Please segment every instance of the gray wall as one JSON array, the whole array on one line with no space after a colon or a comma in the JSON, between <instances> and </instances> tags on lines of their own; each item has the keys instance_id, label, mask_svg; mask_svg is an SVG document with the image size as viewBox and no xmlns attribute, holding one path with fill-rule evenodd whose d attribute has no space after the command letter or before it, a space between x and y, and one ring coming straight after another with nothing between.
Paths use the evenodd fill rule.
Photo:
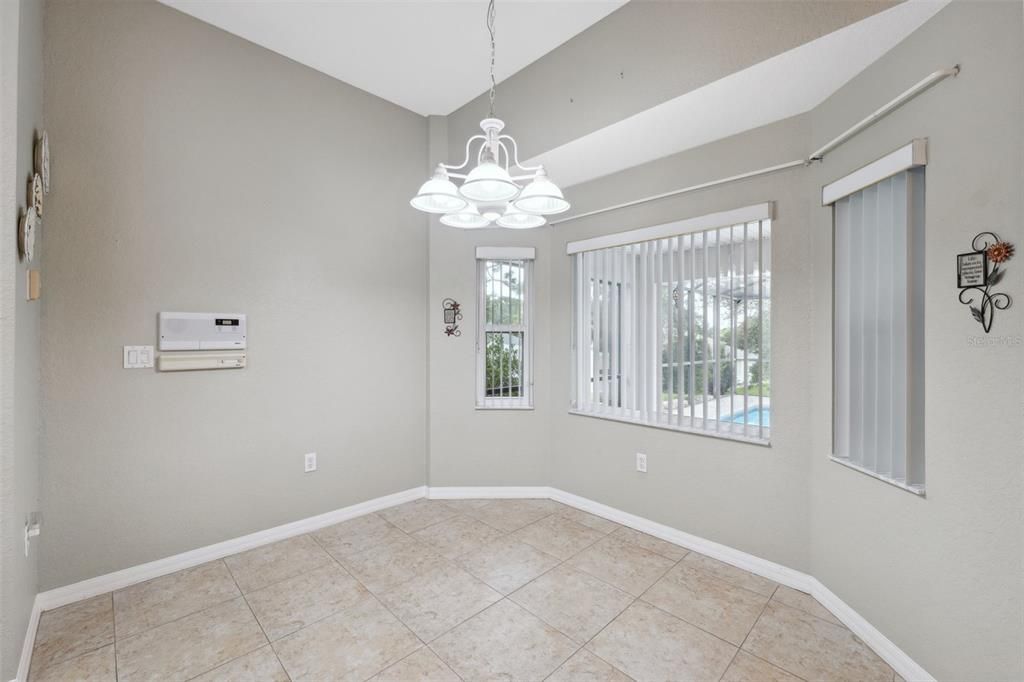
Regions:
<instances>
[{"instance_id":1,"label":"gray wall","mask_svg":"<svg viewBox=\"0 0 1024 682\"><path fill-rule=\"evenodd\" d=\"M24 555L24 525L28 514L39 509L40 356L39 351L40 303L26 301L25 272L28 266L18 260L14 229L27 201L26 184L33 172L33 151L35 135L42 129L43 77L43 3L36 0L5 2L2 12L3 72L3 136L0 142L5 154L14 148L15 155L3 161L3 215L4 235L2 252L2 316L3 320L2 363L3 418L0 428L4 438L0 466L0 518L2 522L2 560L0 590L0 674L4 680L15 677L25 632L38 584L37 560L39 543L35 541L28 557ZM36 258L30 266L40 268L42 234L36 240Z\"/></svg>"},{"instance_id":2,"label":"gray wall","mask_svg":"<svg viewBox=\"0 0 1024 682\"><path fill-rule=\"evenodd\" d=\"M828 157L816 170L808 193L918 137L929 138L929 162L926 172L926 342L917 352L925 353L926 499L920 499L829 461L829 415L826 401L814 402L809 489L811 572L938 678L948 680L1018 680L1024 678L1024 566L1024 475L1024 269L1021 189L1024 185L1024 21L1021 2L954 2L812 113L813 140L819 144L847 128L860 116L936 69L962 64L962 74L933 88ZM971 345L984 334L957 298L954 255L969 250L973 235L990 229L1018 246L999 288L1015 297L1014 307L997 315L988 346ZM830 211L814 204L811 214L816 287L812 330L815 341L813 395L830 395L829 351Z\"/></svg>"},{"instance_id":3,"label":"gray wall","mask_svg":"<svg viewBox=\"0 0 1024 682\"><path fill-rule=\"evenodd\" d=\"M805 389L806 357L812 347L807 328L814 283L807 262L811 229L807 219L806 170L798 169L574 221L552 229L552 351L552 383L558 388L552 420L553 484L558 487L804 571L807 567L807 518L806 477L809 464L806 441L813 398ZM571 292L570 260L565 254L566 242L764 202L776 203L772 231L772 447L650 428L568 414L570 308ZM802 157L808 148L806 117L797 117L572 188L572 198L581 212ZM648 474L635 472L635 455L638 451L648 455Z\"/></svg>"},{"instance_id":4,"label":"gray wall","mask_svg":"<svg viewBox=\"0 0 1024 682\"><path fill-rule=\"evenodd\" d=\"M1001 313L992 334L1006 343L985 347L971 346L980 329L956 299L954 258L980 229L994 229L1019 247L1022 174L1022 16L1018 2L955 2L813 112L575 187L568 191L575 213L802 157L929 73L960 62L963 76L941 84L830 155L826 163L569 223L503 237L535 245L550 266L548 329L538 329L537 344L549 344L550 376L536 376L551 409L548 418L519 421L521 437L533 443L535 429L550 429L540 462L532 451L514 464L500 456L501 475L483 465L484 418L508 434L519 415L471 415L467 409L446 424L446 447L431 449L432 484L531 483L546 466L552 485L812 573L939 679L1019 679L1024 676L1021 590L1024 480L1019 448L1024 439L1024 363L1020 352L1024 326L1019 309ZM767 448L568 415L569 263L563 247L569 241L767 200L777 203L773 235L773 443ZM830 462L831 328L830 215L820 207L820 186L916 138L931 138L927 179L926 406L928 494L924 500ZM499 86L499 108L513 134L542 148L622 115L632 95L613 96L615 81L585 58L603 51L578 47L604 28L602 22ZM431 238L454 248L431 248L432 283L439 267L462 273L446 287L472 295L471 245L498 243L494 230L447 235L434 231ZM472 349L453 346L431 363L464 378L442 395L471 403ZM449 158L461 158L461 146L486 107L479 99L449 117ZM1014 260L1002 287L1020 300L1024 275ZM649 454L649 474L635 473L633 457L638 450ZM657 15L664 6L631 2L625 9ZM663 67L647 66L647 85L659 89ZM561 100L566 93L591 104L582 113ZM623 21L623 9L607 21Z\"/></svg>"},{"instance_id":5,"label":"gray wall","mask_svg":"<svg viewBox=\"0 0 1024 682\"><path fill-rule=\"evenodd\" d=\"M428 223L407 208L408 196L438 159L458 157L484 111L478 99L444 120L420 118L161 6L141 4L60 2L48 8L46 113L55 152L55 189L47 206L47 268L43 301L45 589L420 484L556 486L808 572L816 576L932 673L946 679L1021 679L1022 466L1018 451L1024 435L1020 310L1005 311L993 331L1010 345L971 347L977 328L954 296L952 258L986 227L1021 245L1021 208L1022 20L1020 3L954 3L814 112L572 188L569 198L582 211L802 156L934 69L960 61L965 70L835 152L826 163L540 230L463 232ZM773 443L769 448L568 415L569 280L564 242L767 200L777 204L773 236ZM928 185L927 499L917 498L829 462L830 330L829 216L817 203L821 185L921 135L931 139ZM669 35L637 29L682 21L685 3L631 3L499 87L499 112L532 155L764 57L764 45L748 43L723 66L682 58ZM516 413L474 411L475 245L537 246L536 410ZM156 312L169 309L241 310L250 314L250 367L244 371L169 375L120 369L120 345L154 342ZM784 43L803 41L885 7L874 3L822 3ZM448 295L465 304L464 335L456 340L441 336L440 301ZM322 471L304 477L300 455L318 450ZM1005 289L1022 292L1024 269L1010 267ZM342 203L356 192L370 192L366 207L348 211ZM649 454L649 474L632 471L636 451ZM296 344L303 325L319 333L307 347ZM332 355L318 362L306 347Z\"/></svg>"},{"instance_id":6,"label":"gray wall","mask_svg":"<svg viewBox=\"0 0 1024 682\"><path fill-rule=\"evenodd\" d=\"M428 479L431 486L532 486L549 484L551 471L550 418L557 387L552 384L550 366L550 231L546 229L510 230L493 228L468 230L446 227L433 217L430 221L429 253L430 265L429 288L430 310L429 332L430 412ZM534 246L537 250L534 271L534 410L476 410L476 335L479 322L475 248L481 246ZM443 159L456 164L463 156L466 136L476 133L452 127L452 118L432 117L429 157L434 164ZM440 302L449 296L461 303L464 314L461 337L444 337ZM448 154L454 140L462 140L457 159Z\"/></svg>"},{"instance_id":7,"label":"gray wall","mask_svg":"<svg viewBox=\"0 0 1024 682\"><path fill-rule=\"evenodd\" d=\"M48 248L43 312L44 438L43 500L47 518L40 586L47 589L424 484L426 409L426 221L408 205L409 188L418 186L426 160L426 119L156 3L61 1L47 4L45 108L54 151L54 190L47 214ZM239 311L249 314L249 368L181 374L121 369L121 345L155 343L157 313L161 311ZM319 472L303 475L303 452L319 452Z\"/></svg>"},{"instance_id":8,"label":"gray wall","mask_svg":"<svg viewBox=\"0 0 1024 682\"><path fill-rule=\"evenodd\" d=\"M461 231L434 224L430 236L431 325L430 368L431 400L430 485L548 485L562 456L584 459L564 466L582 466L582 471L597 473L583 448L577 454L558 452L569 445L556 425L564 417L567 395L566 354L562 342L568 329L565 258L563 234L574 233L561 227L519 231L492 229ZM496 111L520 143L522 159L576 138L891 6L893 2L635 2L628 4L498 85ZM535 337L535 412L474 411L476 297L473 256L475 245L513 245L536 246L537 306ZM467 136L479 133L479 120L488 114L486 93L449 115L444 135L434 139L430 162L462 160ZM649 164L654 171L639 182L612 189L598 183L590 208L680 186L681 168ZM466 303L466 335L457 340L441 338L440 300L448 295ZM780 142L766 136L763 150L793 155L793 134L799 131L790 126ZM587 210L587 188L573 187L574 210ZM730 36L730 50L708 49L725 32ZM676 203L655 223L679 217ZM625 230L621 223L605 223L597 231ZM692 169L700 181L707 178L699 168ZM737 172L748 169L741 157ZM771 23L773 30L767 34L762 26Z\"/></svg>"}]
</instances>

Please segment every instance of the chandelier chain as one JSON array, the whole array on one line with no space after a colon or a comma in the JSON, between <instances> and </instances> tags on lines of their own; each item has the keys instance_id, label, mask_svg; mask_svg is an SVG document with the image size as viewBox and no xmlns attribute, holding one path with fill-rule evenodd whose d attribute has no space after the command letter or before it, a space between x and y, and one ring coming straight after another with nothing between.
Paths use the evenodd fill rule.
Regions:
<instances>
[{"instance_id":1,"label":"chandelier chain","mask_svg":"<svg viewBox=\"0 0 1024 682\"><path fill-rule=\"evenodd\" d=\"M487 26L490 37L490 47L491 51L490 66L490 78L491 84L489 93L490 113L490 117L495 117L495 109L494 107L496 83L495 78L495 54L496 50L495 33L495 17L496 13L495 6L495 0L489 0L487 15Z\"/></svg>"}]
</instances>

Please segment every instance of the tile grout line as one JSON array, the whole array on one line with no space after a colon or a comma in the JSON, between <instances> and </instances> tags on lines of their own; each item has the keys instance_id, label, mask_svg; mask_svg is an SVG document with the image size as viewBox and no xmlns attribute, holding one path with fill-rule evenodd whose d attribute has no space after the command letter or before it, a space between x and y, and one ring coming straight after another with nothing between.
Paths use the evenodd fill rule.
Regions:
<instances>
[{"instance_id":1,"label":"tile grout line","mask_svg":"<svg viewBox=\"0 0 1024 682\"><path fill-rule=\"evenodd\" d=\"M766 601L762 607L754 621L734 653L729 663L723 671L719 679L720 680L724 677L735 661L740 651L743 651L743 647L750 635L753 631L774 595L777 591L779 587L776 587Z\"/></svg>"},{"instance_id":2,"label":"tile grout line","mask_svg":"<svg viewBox=\"0 0 1024 682\"><path fill-rule=\"evenodd\" d=\"M324 551L349 575L359 584L361 588L380 605L384 609L403 627L413 635L416 639L420 641L421 645L418 649L395 661L388 663L382 668L371 675L366 679L368 680L379 674L413 654L421 648L429 648L429 645L396 614L384 603L382 599L359 579L359 577L354 574L343 565L340 560L333 556L325 547ZM291 633L279 639L278 641L294 634L336 615L342 611L338 611L308 624ZM382 517L381 517L385 522L390 524L397 530L414 540L411 535ZM445 665L445 666L450 668L447 663L438 657ZM409 582L405 581L399 585ZM456 672L456 676L461 678ZM273 643L271 643L272 649L273 647ZM431 648L432 652L436 654Z\"/></svg>"},{"instance_id":3,"label":"tile grout line","mask_svg":"<svg viewBox=\"0 0 1024 682\"><path fill-rule=\"evenodd\" d=\"M606 585L623 593L632 598L631 601L593 635L582 644L567 658L558 665L545 679L549 678L569 660L580 652L586 649L587 645L602 633L606 629L627 610L637 602L641 598L630 593L607 582L601 578L590 573L580 568L567 563L572 559L603 540L618 532L618 527L610 532L605 534L600 540L598 540L577 552L557 566L554 567L542 575L549 573L562 565L568 565L570 569L578 570ZM633 679L633 678L617 667L590 650L586 650L590 653L606 663L614 669ZM686 554L678 560L653 582L658 582L669 571L685 558ZM520 606L539 619L555 629L557 632L562 632L546 621L538 615L529 610L527 607L520 605ZM522 589L534 581L530 581L518 589ZM533 580L538 579L543 576L539 576ZM687 554L690 552L687 549ZM657 554L652 552L652 554ZM563 635L568 636L563 633Z\"/></svg>"},{"instance_id":4,"label":"tile grout line","mask_svg":"<svg viewBox=\"0 0 1024 682\"><path fill-rule=\"evenodd\" d=\"M289 680L291 680L291 676L280 660L275 649L273 648L269 637L248 601L245 594L238 584L236 579L226 561L223 558L218 560L223 563L239 594L249 610L254 620L261 631L266 641L258 647L222 662L207 670L201 672L187 679L194 679L211 671L231 663L258 650L264 646L270 646L281 668L285 673Z\"/></svg>"}]
</instances>

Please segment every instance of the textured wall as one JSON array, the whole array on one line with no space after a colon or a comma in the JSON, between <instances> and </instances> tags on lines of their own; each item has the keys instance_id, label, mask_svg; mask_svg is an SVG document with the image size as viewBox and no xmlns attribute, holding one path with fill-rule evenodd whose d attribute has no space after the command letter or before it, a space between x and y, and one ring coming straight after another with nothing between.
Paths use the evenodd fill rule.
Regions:
<instances>
[{"instance_id":1,"label":"textured wall","mask_svg":"<svg viewBox=\"0 0 1024 682\"><path fill-rule=\"evenodd\" d=\"M940 680L1016 680L1024 678L1024 593L1021 580L1024 555L1024 458L1024 260L1021 256L1024 173L1024 27L1021 2L954 2L812 113L813 137L816 145L834 137L861 117L934 70L962 64L962 75L938 85L834 152L817 168L808 192L817 197L821 186L917 138L929 139L929 161L925 174L925 343L912 352L925 354L925 456L927 497L922 499L827 460L830 443L828 401L815 401L810 486L811 572ZM996 345L974 345L983 332L957 298L954 256L970 249L971 238L981 230L992 230L1019 246L999 289L1016 298L1014 308L998 314L989 339ZM829 210L812 204L813 259L817 282L813 321L815 369L809 388L814 395L830 395Z\"/></svg>"},{"instance_id":2,"label":"textured wall","mask_svg":"<svg viewBox=\"0 0 1024 682\"><path fill-rule=\"evenodd\" d=\"M425 119L154 2L66 2L48 3L46 17L46 109L54 153L55 189L47 218L48 258L43 314L44 488L46 527L40 583L47 589L424 484L426 410L425 301L426 259L425 220L407 204L426 164ZM246 370L169 373L121 369L121 345L155 343L157 313L163 310L245 312L249 317L249 365ZM319 452L319 472L303 475L303 453Z\"/></svg>"},{"instance_id":3,"label":"textured wall","mask_svg":"<svg viewBox=\"0 0 1024 682\"><path fill-rule=\"evenodd\" d=\"M807 353L812 345L806 331L814 283L806 266L809 239L807 170L796 169L565 223L555 227L552 239L552 384L558 388L552 422L555 486L798 569L807 569L806 471L809 465L806 443L812 398L804 389ZM775 202L775 217L772 228L772 445L767 447L568 414L571 265L564 248L568 242L764 202ZM796 159L807 154L806 117L796 117L572 188L572 197L583 211ZM648 474L635 472L635 455L638 451L648 455Z\"/></svg>"},{"instance_id":4,"label":"textured wall","mask_svg":"<svg viewBox=\"0 0 1024 682\"><path fill-rule=\"evenodd\" d=\"M40 541L34 541L29 557L24 555L24 525L28 514L39 509L40 354L39 350L40 302L26 302L25 273L28 265L18 261L14 227L27 202L26 184L33 172L33 140L43 125L43 8L41 0L6 1L2 10L2 63L3 74L2 149L17 151L12 157L3 159L3 197L2 294L2 364L3 418L0 427L3 437L0 470L0 518L2 522L2 566L0 570L0 679L12 679L16 674L21 648L38 583L37 562ZM42 233L36 240L36 258L30 267L41 267Z\"/></svg>"}]
</instances>

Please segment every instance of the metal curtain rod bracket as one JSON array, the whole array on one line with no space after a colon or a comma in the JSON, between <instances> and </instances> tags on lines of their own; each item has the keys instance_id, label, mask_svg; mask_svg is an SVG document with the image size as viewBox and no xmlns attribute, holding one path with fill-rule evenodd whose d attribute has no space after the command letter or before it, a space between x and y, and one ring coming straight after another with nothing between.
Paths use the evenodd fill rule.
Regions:
<instances>
[{"instance_id":1,"label":"metal curtain rod bracket","mask_svg":"<svg viewBox=\"0 0 1024 682\"><path fill-rule=\"evenodd\" d=\"M926 90L946 78L958 76L961 70L960 64L956 64L950 68L935 71L851 127L804 159L789 162L690 186L595 210L569 216L549 222L552 226L557 224L675 196L732 182L760 176L800 166L809 166L816 162L821 162L825 155Z\"/></svg>"}]
</instances>

